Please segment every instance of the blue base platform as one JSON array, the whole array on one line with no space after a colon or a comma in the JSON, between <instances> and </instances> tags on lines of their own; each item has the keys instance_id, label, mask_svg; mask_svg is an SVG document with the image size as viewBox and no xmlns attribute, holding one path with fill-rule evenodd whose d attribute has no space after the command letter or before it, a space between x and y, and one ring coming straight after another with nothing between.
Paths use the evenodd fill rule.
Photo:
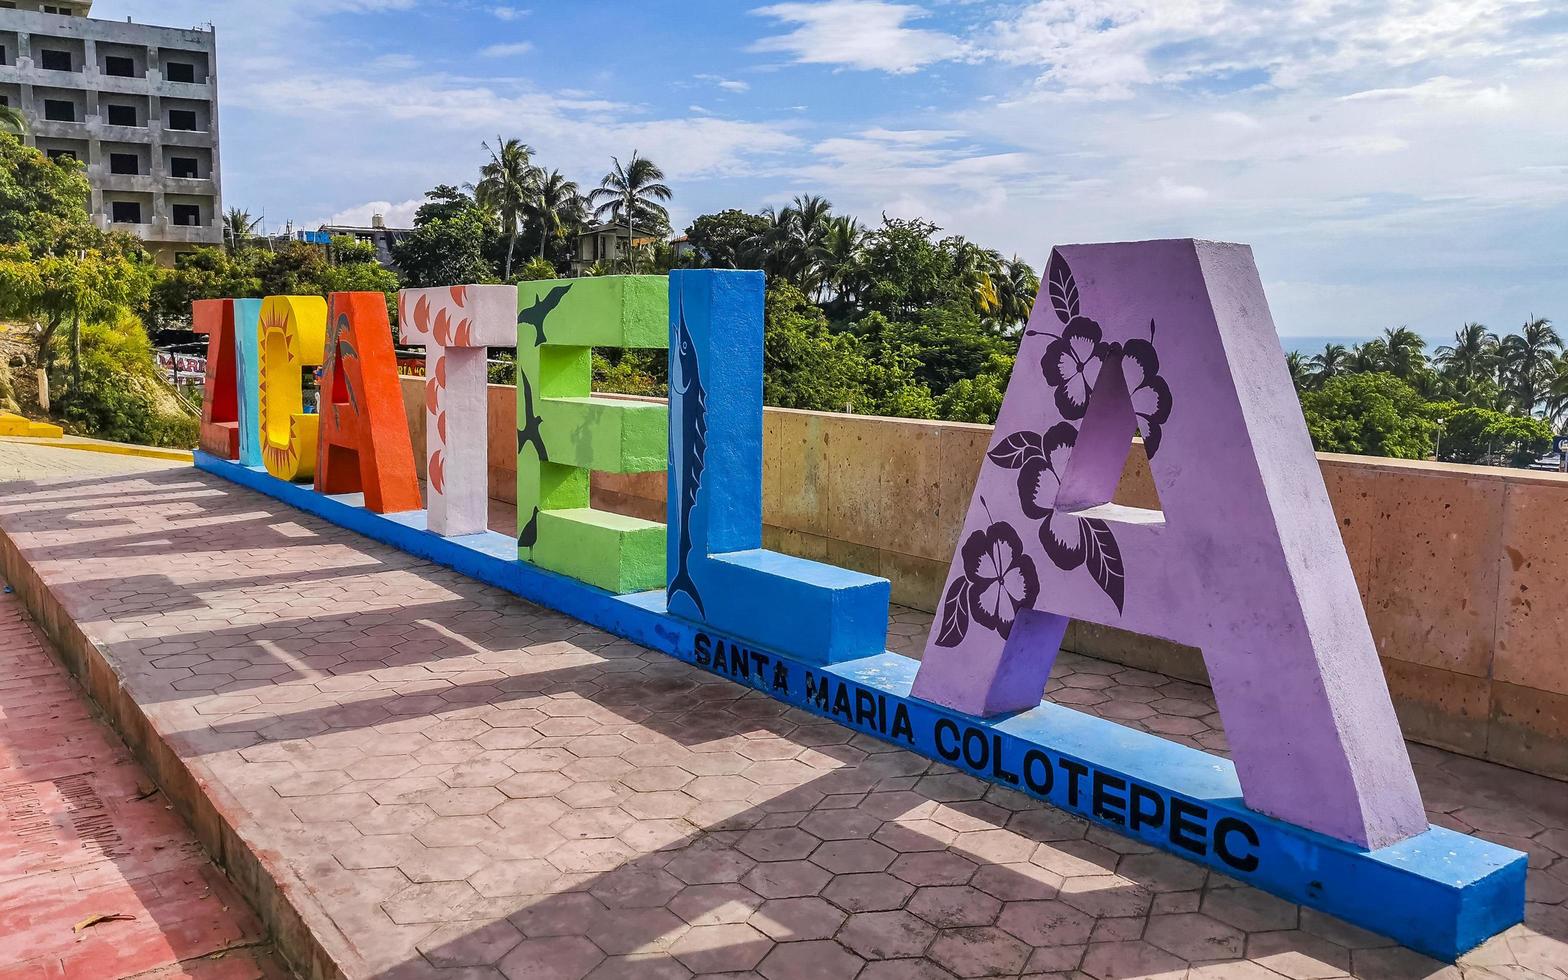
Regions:
<instances>
[{"instance_id":1,"label":"blue base platform","mask_svg":"<svg viewBox=\"0 0 1568 980\"><path fill-rule=\"evenodd\" d=\"M998 720L960 715L909 696L918 663L892 652L825 666L802 663L669 615L661 591L619 596L516 560L515 540L494 532L447 539L427 532L424 511L381 516L364 509L360 495L325 496L251 468L196 452L195 466L411 554L425 558L824 717L1021 792L1289 900L1324 912L1448 961L1524 918L1525 854L1440 827L1375 851L1366 851L1247 809L1230 761L1049 702Z\"/></svg>"}]
</instances>

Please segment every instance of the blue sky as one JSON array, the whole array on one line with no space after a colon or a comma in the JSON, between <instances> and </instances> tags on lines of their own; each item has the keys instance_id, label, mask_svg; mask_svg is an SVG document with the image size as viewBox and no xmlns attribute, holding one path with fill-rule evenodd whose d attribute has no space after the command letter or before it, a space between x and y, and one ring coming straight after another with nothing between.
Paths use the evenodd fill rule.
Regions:
<instances>
[{"instance_id":1,"label":"blue sky","mask_svg":"<svg viewBox=\"0 0 1568 980\"><path fill-rule=\"evenodd\" d=\"M98 0L93 15L183 26L213 20L218 28L225 203L307 228L327 219L365 222L374 210L404 224L429 186L472 180L487 138L518 136L536 148L539 160L590 187L614 155L640 149L668 171L677 228L702 211L784 204L796 193L820 193L864 220L917 214L1039 267L1053 243L1189 236L1252 243L1282 335L1350 335L1402 324L1443 336L1468 319L1511 329L1533 312L1568 322L1568 58L1568 15L1555 0L864 0L492 3L475 0Z\"/></svg>"}]
</instances>

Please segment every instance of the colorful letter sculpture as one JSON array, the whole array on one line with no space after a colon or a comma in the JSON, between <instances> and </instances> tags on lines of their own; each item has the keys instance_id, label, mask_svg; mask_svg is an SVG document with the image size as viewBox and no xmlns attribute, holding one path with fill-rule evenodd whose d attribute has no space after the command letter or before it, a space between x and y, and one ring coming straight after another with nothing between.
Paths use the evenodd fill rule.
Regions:
<instances>
[{"instance_id":1,"label":"colorful letter sculpture","mask_svg":"<svg viewBox=\"0 0 1568 980\"><path fill-rule=\"evenodd\" d=\"M322 364L326 323L326 302L318 296L269 296L263 301L260 313L259 336L260 369L258 386L261 411L260 437L263 461L268 473L285 481L308 480L312 478L317 452L318 420L315 414L303 411L303 372Z\"/></svg>"},{"instance_id":2,"label":"colorful letter sculpture","mask_svg":"<svg viewBox=\"0 0 1568 980\"><path fill-rule=\"evenodd\" d=\"M487 347L511 347L515 342L516 287L505 285L467 285L444 288L405 289L399 292L399 321L403 343L426 346L426 457L428 528L442 536L462 536L486 531L488 511L487 442L488 430L486 352Z\"/></svg>"},{"instance_id":3,"label":"colorful letter sculpture","mask_svg":"<svg viewBox=\"0 0 1568 980\"><path fill-rule=\"evenodd\" d=\"M660 404L592 395L592 347L662 348L668 345L668 284L664 276L609 276L522 283L517 294L517 409L519 556L524 560L618 594L655 589L664 585L665 527L660 524L590 508L590 472L632 473L664 470L667 460L668 408Z\"/></svg>"},{"instance_id":4,"label":"colorful letter sculpture","mask_svg":"<svg viewBox=\"0 0 1568 980\"><path fill-rule=\"evenodd\" d=\"M260 436L259 323L262 300L254 298L232 299L237 373L240 395L238 401L239 429L239 462L245 466L262 466Z\"/></svg>"},{"instance_id":5,"label":"colorful letter sculpture","mask_svg":"<svg viewBox=\"0 0 1568 980\"><path fill-rule=\"evenodd\" d=\"M327 332L320 399L320 429L315 477L315 490L330 494L363 492L367 509L379 514L420 509L421 500L384 295L376 292L336 292L329 296Z\"/></svg>"},{"instance_id":6,"label":"colorful letter sculpture","mask_svg":"<svg viewBox=\"0 0 1568 980\"><path fill-rule=\"evenodd\" d=\"M233 300L216 300L198 300L193 303L192 330L208 335L207 366L204 383L199 432L199 444L202 450L223 459L239 460L241 437L239 360L237 346Z\"/></svg>"},{"instance_id":7,"label":"colorful letter sculpture","mask_svg":"<svg viewBox=\"0 0 1568 980\"><path fill-rule=\"evenodd\" d=\"M822 664L882 654L885 649L890 584L887 580L762 549L762 400L763 274L756 272L693 270L672 272L669 278L669 414L667 604L671 613L809 663Z\"/></svg>"},{"instance_id":8,"label":"colorful letter sculpture","mask_svg":"<svg viewBox=\"0 0 1568 980\"><path fill-rule=\"evenodd\" d=\"M1203 651L1248 807L1339 839L1374 849L1426 830L1426 818L1357 590L1248 247L1180 240L1058 248L1053 252L982 469L913 694L973 715L989 716L1036 706L1068 621L1075 618L1199 646ZM1135 431L1141 432L1163 511L1138 510L1111 503Z\"/></svg>"}]
</instances>

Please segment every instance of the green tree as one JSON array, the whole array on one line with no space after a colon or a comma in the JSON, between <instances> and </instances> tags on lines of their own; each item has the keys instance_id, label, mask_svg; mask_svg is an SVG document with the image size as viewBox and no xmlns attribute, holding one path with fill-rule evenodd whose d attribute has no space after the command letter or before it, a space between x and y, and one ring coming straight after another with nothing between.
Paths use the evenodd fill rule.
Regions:
<instances>
[{"instance_id":1,"label":"green tree","mask_svg":"<svg viewBox=\"0 0 1568 980\"><path fill-rule=\"evenodd\" d=\"M1442 414L1441 449L1443 459L1464 463L1488 462L1495 457L1506 457L1513 466L1526 467L1548 447L1553 434L1552 426L1545 419L1513 415L1482 407L1470 406L1454 406Z\"/></svg>"},{"instance_id":2,"label":"green tree","mask_svg":"<svg viewBox=\"0 0 1568 980\"><path fill-rule=\"evenodd\" d=\"M1468 322L1455 332L1453 344L1436 347L1434 359L1444 377L1453 383L1457 391L1469 391L1481 383L1494 379L1499 360L1498 338L1481 323Z\"/></svg>"},{"instance_id":3,"label":"green tree","mask_svg":"<svg viewBox=\"0 0 1568 980\"><path fill-rule=\"evenodd\" d=\"M420 287L493 282L497 279L496 271L485 256L485 242L491 223L488 215L471 197L450 185L441 185L426 193L427 202L418 209L413 230L392 245L392 254L408 287Z\"/></svg>"},{"instance_id":4,"label":"green tree","mask_svg":"<svg viewBox=\"0 0 1568 980\"><path fill-rule=\"evenodd\" d=\"M539 233L540 239L538 258L545 259L547 243L563 240L570 230L583 224L583 201L577 184L566 178L557 170L552 170L547 174L540 173L528 210L529 220Z\"/></svg>"},{"instance_id":5,"label":"green tree","mask_svg":"<svg viewBox=\"0 0 1568 980\"><path fill-rule=\"evenodd\" d=\"M9 105L0 105L0 133L12 133L16 135L21 135L26 132L28 127L26 116L18 109Z\"/></svg>"},{"instance_id":6,"label":"green tree","mask_svg":"<svg viewBox=\"0 0 1568 980\"><path fill-rule=\"evenodd\" d=\"M476 205L495 215L506 244L502 278L508 282L511 277L514 250L522 220L538 195L539 173L532 163L532 148L518 139L501 139L498 135L496 147L491 147L488 142L481 144L491 157L481 168L481 181L473 188Z\"/></svg>"},{"instance_id":7,"label":"green tree","mask_svg":"<svg viewBox=\"0 0 1568 980\"><path fill-rule=\"evenodd\" d=\"M232 254L247 245L252 237L255 229L260 222L260 218L252 219L248 211L231 207L224 216L223 231L224 243Z\"/></svg>"},{"instance_id":8,"label":"green tree","mask_svg":"<svg viewBox=\"0 0 1568 980\"><path fill-rule=\"evenodd\" d=\"M697 257L697 264L707 267L725 269L743 269L762 268L753 244L767 229L768 221L764 217L735 209L698 216L687 228L685 234Z\"/></svg>"},{"instance_id":9,"label":"green tree","mask_svg":"<svg viewBox=\"0 0 1568 980\"><path fill-rule=\"evenodd\" d=\"M1004 332L1010 333L1027 322L1040 288L1039 278L1031 266L1015 255L1011 259L1002 263L1001 274L995 281L997 304L994 320L1002 327Z\"/></svg>"},{"instance_id":10,"label":"green tree","mask_svg":"<svg viewBox=\"0 0 1568 980\"><path fill-rule=\"evenodd\" d=\"M1504 383L1520 414L1534 413L1541 396L1543 389L1549 382L1553 362L1563 351L1563 341L1547 318L1532 317L1522 326L1520 334L1509 334L1501 340L1499 352Z\"/></svg>"},{"instance_id":11,"label":"green tree","mask_svg":"<svg viewBox=\"0 0 1568 980\"><path fill-rule=\"evenodd\" d=\"M600 186L591 192L588 200L596 218L614 223L625 222L629 246L623 261L629 269L632 261L630 242L636 225L651 231L660 231L668 227L668 211L658 202L670 200L674 194L664 182L665 174L654 162L641 156L635 150L625 167L616 157L612 157L613 169L602 178Z\"/></svg>"},{"instance_id":12,"label":"green tree","mask_svg":"<svg viewBox=\"0 0 1568 980\"><path fill-rule=\"evenodd\" d=\"M838 412L854 410L865 402L864 382L868 366L855 336L831 331L824 313L791 283L781 280L769 284L765 307L764 356L764 403L779 407Z\"/></svg>"},{"instance_id":13,"label":"green tree","mask_svg":"<svg viewBox=\"0 0 1568 980\"><path fill-rule=\"evenodd\" d=\"M1312 355L1308 362L1314 384L1320 385L1343 373L1349 368L1350 356L1344 345L1329 342L1319 354Z\"/></svg>"},{"instance_id":14,"label":"green tree","mask_svg":"<svg viewBox=\"0 0 1568 980\"><path fill-rule=\"evenodd\" d=\"M1424 459L1431 451L1436 424L1427 414L1427 404L1408 383L1388 373L1372 372L1339 375L1330 379L1317 389L1303 393L1301 402L1308 429L1315 447L1320 451Z\"/></svg>"}]
</instances>

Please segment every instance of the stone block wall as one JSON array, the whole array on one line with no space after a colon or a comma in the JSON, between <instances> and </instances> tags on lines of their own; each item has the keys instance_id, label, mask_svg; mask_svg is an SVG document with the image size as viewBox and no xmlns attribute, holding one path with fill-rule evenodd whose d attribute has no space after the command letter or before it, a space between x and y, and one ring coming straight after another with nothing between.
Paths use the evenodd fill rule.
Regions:
<instances>
[{"instance_id":1,"label":"stone block wall","mask_svg":"<svg viewBox=\"0 0 1568 980\"><path fill-rule=\"evenodd\" d=\"M1404 731L1414 740L1559 778L1568 778L1568 618L1560 607L1568 598L1568 557L1558 519L1568 520L1568 475L1320 453L1320 463ZM764 542L776 550L888 577L895 603L934 610L991 430L987 425L890 419L768 408L764 417ZM1088 655L1207 682L1198 650L1090 624L1075 623L1063 646ZM515 388L493 385L490 390L490 493L498 500L515 500ZM661 474L594 475L594 506L662 521L665 483ZM1158 508L1146 461L1134 451L1117 493L1118 503ZM406 379L405 393L419 466L423 466L423 381Z\"/></svg>"}]
</instances>

